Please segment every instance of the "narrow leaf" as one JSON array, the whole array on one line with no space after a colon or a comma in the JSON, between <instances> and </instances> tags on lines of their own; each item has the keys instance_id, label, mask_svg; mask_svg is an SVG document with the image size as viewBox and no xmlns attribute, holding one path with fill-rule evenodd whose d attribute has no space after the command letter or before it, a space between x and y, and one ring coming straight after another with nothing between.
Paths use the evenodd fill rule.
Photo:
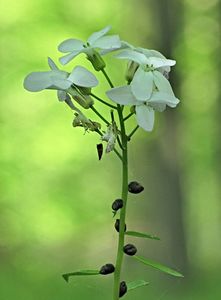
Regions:
<instances>
[{"instance_id":1,"label":"narrow leaf","mask_svg":"<svg viewBox=\"0 0 221 300\"><path fill-rule=\"evenodd\" d=\"M143 263L146 265L150 266L163 272L171 275L177 277L184 277L183 275L175 270L172 269L159 263L143 257L139 256L134 256L132 257Z\"/></svg>"},{"instance_id":2,"label":"narrow leaf","mask_svg":"<svg viewBox=\"0 0 221 300\"><path fill-rule=\"evenodd\" d=\"M147 282L144 280L138 280L131 282L127 283L128 292L130 290L131 290L144 286L149 284L149 282Z\"/></svg>"},{"instance_id":3,"label":"narrow leaf","mask_svg":"<svg viewBox=\"0 0 221 300\"><path fill-rule=\"evenodd\" d=\"M68 273L62 275L62 276L67 283L69 281L69 277L74 276L82 276L95 275L99 275L99 270L79 270L79 271Z\"/></svg>"},{"instance_id":4,"label":"narrow leaf","mask_svg":"<svg viewBox=\"0 0 221 300\"><path fill-rule=\"evenodd\" d=\"M131 236L142 238L154 239L155 240L160 240L160 238L156 236L149 234L139 232L135 231L128 231L124 234Z\"/></svg>"}]
</instances>

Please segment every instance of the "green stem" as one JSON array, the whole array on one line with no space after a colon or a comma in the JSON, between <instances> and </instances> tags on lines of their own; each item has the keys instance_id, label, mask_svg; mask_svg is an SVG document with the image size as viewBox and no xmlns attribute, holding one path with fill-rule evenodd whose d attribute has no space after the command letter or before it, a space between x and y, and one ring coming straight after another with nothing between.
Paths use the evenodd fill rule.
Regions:
<instances>
[{"instance_id":1,"label":"green stem","mask_svg":"<svg viewBox=\"0 0 221 300\"><path fill-rule=\"evenodd\" d=\"M126 134L123 115L123 109L124 107L118 104L117 107L121 130L120 135L121 133L122 149L122 198L124 202L123 208L121 209L120 216L120 228L118 238L118 246L116 262L115 266L114 279L113 300L119 300L119 292L121 276L121 271L123 260L124 253L123 250L125 233L124 228L125 230L126 208L127 204L128 188L128 155L127 148L128 138ZM107 80L111 88L114 88L114 85L103 68L102 72Z\"/></svg>"},{"instance_id":2,"label":"green stem","mask_svg":"<svg viewBox=\"0 0 221 300\"><path fill-rule=\"evenodd\" d=\"M111 88L114 88L114 86L112 82L104 69L101 70L109 84Z\"/></svg>"},{"instance_id":3,"label":"green stem","mask_svg":"<svg viewBox=\"0 0 221 300\"><path fill-rule=\"evenodd\" d=\"M139 127L139 125L137 125L127 137L127 138L129 142L132 136L133 136L138 129Z\"/></svg>"},{"instance_id":4,"label":"green stem","mask_svg":"<svg viewBox=\"0 0 221 300\"><path fill-rule=\"evenodd\" d=\"M114 279L114 290L113 299L115 300L119 300L119 293L120 283L121 271L123 260L124 253L123 250L125 233L124 228L125 230L126 208L127 204L128 186L128 161L127 142L128 142L125 130L125 127L123 117L122 110L120 106L118 106L118 112L120 123L121 128L122 152L122 198L124 202L124 206L121 210L120 217L120 229L118 239L118 244L117 257L115 266Z\"/></svg>"},{"instance_id":5,"label":"green stem","mask_svg":"<svg viewBox=\"0 0 221 300\"><path fill-rule=\"evenodd\" d=\"M134 113L131 113L125 117L124 120L125 121L131 117Z\"/></svg>"},{"instance_id":6,"label":"green stem","mask_svg":"<svg viewBox=\"0 0 221 300\"><path fill-rule=\"evenodd\" d=\"M89 107L94 111L95 115L96 113L98 117L99 115L99 118L103 120L107 125L110 125L110 123L96 110L94 106Z\"/></svg>"},{"instance_id":7,"label":"green stem","mask_svg":"<svg viewBox=\"0 0 221 300\"><path fill-rule=\"evenodd\" d=\"M113 105L110 104L97 96L95 94L91 93L90 95L102 103L114 109L117 109L117 107Z\"/></svg>"}]
</instances>

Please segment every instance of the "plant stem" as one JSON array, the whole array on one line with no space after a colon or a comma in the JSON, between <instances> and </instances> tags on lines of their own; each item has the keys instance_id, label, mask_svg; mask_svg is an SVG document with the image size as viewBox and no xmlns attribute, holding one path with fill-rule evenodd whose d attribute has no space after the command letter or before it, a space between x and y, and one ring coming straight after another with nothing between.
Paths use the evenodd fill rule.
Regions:
<instances>
[{"instance_id":1,"label":"plant stem","mask_svg":"<svg viewBox=\"0 0 221 300\"><path fill-rule=\"evenodd\" d=\"M108 125L110 125L110 123L96 110L94 106L89 107L94 111L94 113L98 115L100 119L101 119Z\"/></svg>"},{"instance_id":2,"label":"plant stem","mask_svg":"<svg viewBox=\"0 0 221 300\"><path fill-rule=\"evenodd\" d=\"M124 232L125 227L126 211L128 191L128 155L127 148L128 138L126 134L123 113L123 109L124 107L118 104L117 107L118 115L120 123L121 133L120 131L121 136L122 146L122 197L124 204L122 210L121 208L120 217L120 228L118 238L118 246L116 262L115 267L114 277L113 300L119 300L119 292L121 276L121 271L123 260L124 253L123 251L125 231ZM111 88L115 88L112 82L107 74L104 69L102 69L102 73L103 73Z\"/></svg>"},{"instance_id":3,"label":"plant stem","mask_svg":"<svg viewBox=\"0 0 221 300\"><path fill-rule=\"evenodd\" d=\"M101 70L109 84L111 88L114 88L114 86L112 82L104 69Z\"/></svg>"},{"instance_id":4,"label":"plant stem","mask_svg":"<svg viewBox=\"0 0 221 300\"><path fill-rule=\"evenodd\" d=\"M139 127L139 125L137 125L127 137L128 141L130 141L131 137L132 137Z\"/></svg>"},{"instance_id":5,"label":"plant stem","mask_svg":"<svg viewBox=\"0 0 221 300\"><path fill-rule=\"evenodd\" d=\"M124 253L123 251L125 231L126 206L127 206L128 184L128 163L127 142L128 142L125 130L125 127L123 117L122 110L120 106L118 106L118 112L120 123L121 129L122 151L122 198L124 202L123 208L121 209L120 218L120 229L118 239L118 244L117 257L115 266L114 279L114 283L113 300L119 300L119 293L120 283L121 271L123 260Z\"/></svg>"},{"instance_id":6,"label":"plant stem","mask_svg":"<svg viewBox=\"0 0 221 300\"><path fill-rule=\"evenodd\" d=\"M125 117L124 120L125 121L131 117L134 113L131 113Z\"/></svg>"},{"instance_id":7,"label":"plant stem","mask_svg":"<svg viewBox=\"0 0 221 300\"><path fill-rule=\"evenodd\" d=\"M110 104L97 96L95 94L91 93L90 95L102 103L114 109L117 109L117 107L113 105Z\"/></svg>"}]
</instances>

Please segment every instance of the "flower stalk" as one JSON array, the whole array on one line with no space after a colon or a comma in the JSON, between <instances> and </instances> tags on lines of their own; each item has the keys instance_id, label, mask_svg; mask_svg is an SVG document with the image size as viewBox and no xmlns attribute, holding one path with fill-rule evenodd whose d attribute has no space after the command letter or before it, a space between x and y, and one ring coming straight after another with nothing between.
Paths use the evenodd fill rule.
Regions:
<instances>
[{"instance_id":1,"label":"flower stalk","mask_svg":"<svg viewBox=\"0 0 221 300\"><path fill-rule=\"evenodd\" d=\"M123 200L123 206L120 213L120 230L118 238L118 245L117 256L114 275L114 283L113 300L117 300L119 299L119 295L120 279L124 253L123 250L124 245L125 229L126 210L127 206L128 186L128 150L127 145L128 141L125 130L125 126L124 124L122 111L120 107L118 109L118 113L119 117L121 130L122 150L122 192L121 196Z\"/></svg>"},{"instance_id":2,"label":"flower stalk","mask_svg":"<svg viewBox=\"0 0 221 300\"><path fill-rule=\"evenodd\" d=\"M128 192L135 194L141 193L145 189L139 182L135 181L128 182L128 143L140 127L148 132L153 130L155 112L163 112L167 106L175 108L179 101L175 96L168 80L168 74L175 61L167 59L158 51L135 47L127 42L121 41L118 35L106 35L112 27L106 26L102 30L92 33L85 42L77 39L69 39L64 41L58 46L58 50L65 54L59 59L61 64L65 65L74 59L78 54L85 54L97 72L101 71L110 87L105 93L113 105L91 92L99 83L95 75L82 66L75 66L70 73L60 69L51 58L48 58L49 71L33 72L27 75L24 81L24 89L33 92L38 92L46 89L56 90L58 100L67 104L73 112L74 116L72 124L74 128L79 127L84 128L84 133L95 132L100 135L100 140L96 146L99 162L103 156L103 142L108 142L104 153L114 152L121 161L122 182L121 191L121 198L114 201L112 207L114 218L120 210L120 215L115 221L115 227L118 237L118 244L115 264L108 262L99 269L89 269L70 272L62 275L67 282L71 276L106 275L113 273L114 278L113 287L113 300L118 300L131 290L149 284L144 280L137 280L130 282L124 281L121 275L123 260L125 254L144 264L176 277L182 277L182 274L155 261L136 255L137 249L134 244L125 244L125 235L159 240L155 235L143 233L138 231L127 231L126 221ZM123 50L114 57L128 60L128 69L126 75L127 84L116 88L105 70L106 64L102 56L108 53ZM110 120L106 119L96 107L96 100L110 108ZM126 121L134 115L138 125L127 135L126 129ZM101 124L95 120L91 120L82 110L92 109L93 113L105 124ZM130 106L130 113L124 116L123 112L126 105ZM118 114L118 121L114 118ZM106 130L101 126L105 125Z\"/></svg>"}]
</instances>

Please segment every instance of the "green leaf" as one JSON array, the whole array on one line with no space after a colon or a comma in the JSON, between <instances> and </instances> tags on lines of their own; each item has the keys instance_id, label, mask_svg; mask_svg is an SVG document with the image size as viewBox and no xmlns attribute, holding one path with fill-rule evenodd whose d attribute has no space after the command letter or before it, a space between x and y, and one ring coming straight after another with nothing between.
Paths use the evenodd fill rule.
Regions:
<instances>
[{"instance_id":1,"label":"green leaf","mask_svg":"<svg viewBox=\"0 0 221 300\"><path fill-rule=\"evenodd\" d=\"M146 265L150 266L163 272L171 275L177 277L184 277L183 275L175 270L172 269L159 263L143 257L139 256L134 256L132 257L139 261L145 264Z\"/></svg>"},{"instance_id":2,"label":"green leaf","mask_svg":"<svg viewBox=\"0 0 221 300\"><path fill-rule=\"evenodd\" d=\"M138 280L131 282L127 283L127 285L128 291L144 286L149 284L149 282L147 282L144 280Z\"/></svg>"},{"instance_id":3,"label":"green leaf","mask_svg":"<svg viewBox=\"0 0 221 300\"><path fill-rule=\"evenodd\" d=\"M160 240L160 238L156 236L148 234L135 231L126 231L125 234L131 236L143 238L153 239L156 240Z\"/></svg>"},{"instance_id":4,"label":"green leaf","mask_svg":"<svg viewBox=\"0 0 221 300\"><path fill-rule=\"evenodd\" d=\"M62 276L67 283L69 281L69 277L74 276L84 276L93 275L97 275L101 274L99 272L99 270L79 270L79 271L68 273L62 275Z\"/></svg>"}]
</instances>

